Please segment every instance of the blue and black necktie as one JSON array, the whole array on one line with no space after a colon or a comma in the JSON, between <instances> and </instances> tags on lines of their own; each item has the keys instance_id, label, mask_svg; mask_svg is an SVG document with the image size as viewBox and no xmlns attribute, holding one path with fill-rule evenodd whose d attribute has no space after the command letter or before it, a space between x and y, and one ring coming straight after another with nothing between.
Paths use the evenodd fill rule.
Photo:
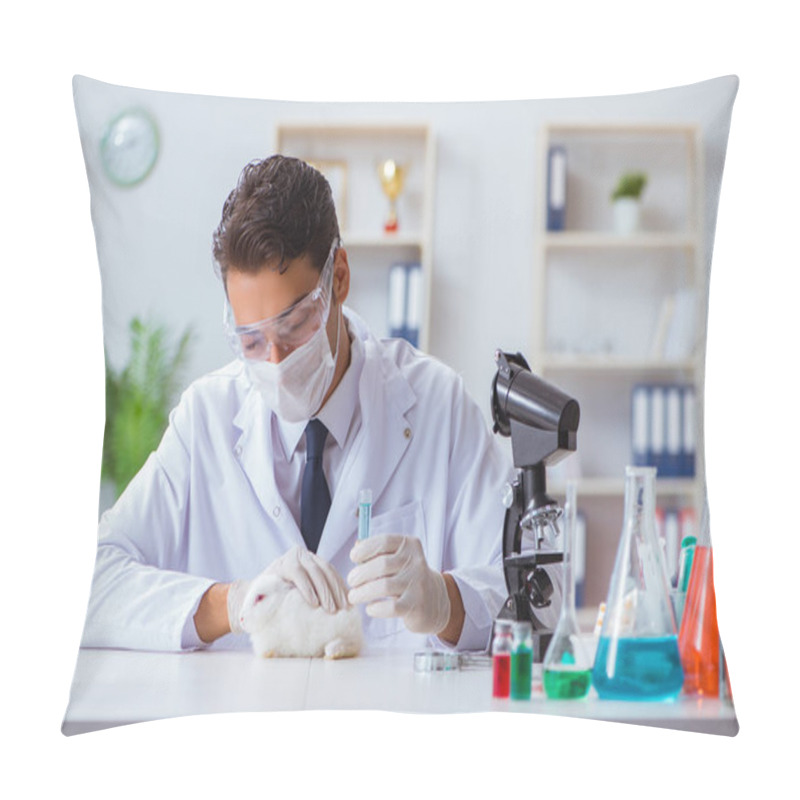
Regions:
<instances>
[{"instance_id":1,"label":"blue and black necktie","mask_svg":"<svg viewBox=\"0 0 800 800\"><path fill-rule=\"evenodd\" d=\"M302 479L301 502L301 532L308 548L312 552L316 552L331 504L330 491L322 468L322 454L328 431L324 424L317 419L312 419L308 424L305 431L306 439L306 463Z\"/></svg>"}]
</instances>

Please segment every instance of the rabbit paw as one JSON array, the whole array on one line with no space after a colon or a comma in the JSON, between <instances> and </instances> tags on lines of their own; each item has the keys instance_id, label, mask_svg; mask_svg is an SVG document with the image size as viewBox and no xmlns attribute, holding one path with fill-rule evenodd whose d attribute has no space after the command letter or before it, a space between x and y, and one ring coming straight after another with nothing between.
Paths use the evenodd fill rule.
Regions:
<instances>
[{"instance_id":1,"label":"rabbit paw","mask_svg":"<svg viewBox=\"0 0 800 800\"><path fill-rule=\"evenodd\" d=\"M326 644L324 651L324 655L326 659L337 659L351 657L357 655L357 650L353 647L352 643L345 639L341 638L337 638Z\"/></svg>"}]
</instances>

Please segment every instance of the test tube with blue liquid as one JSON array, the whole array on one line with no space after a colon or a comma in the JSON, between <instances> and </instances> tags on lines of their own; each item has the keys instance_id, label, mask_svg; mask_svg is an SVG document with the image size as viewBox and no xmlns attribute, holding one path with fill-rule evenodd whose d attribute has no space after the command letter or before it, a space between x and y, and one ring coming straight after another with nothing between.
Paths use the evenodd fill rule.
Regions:
<instances>
[{"instance_id":1,"label":"test tube with blue liquid","mask_svg":"<svg viewBox=\"0 0 800 800\"><path fill-rule=\"evenodd\" d=\"M371 489L362 489L359 494L358 523L358 533L357 537L359 541L368 539L370 534L372 495Z\"/></svg>"}]
</instances>

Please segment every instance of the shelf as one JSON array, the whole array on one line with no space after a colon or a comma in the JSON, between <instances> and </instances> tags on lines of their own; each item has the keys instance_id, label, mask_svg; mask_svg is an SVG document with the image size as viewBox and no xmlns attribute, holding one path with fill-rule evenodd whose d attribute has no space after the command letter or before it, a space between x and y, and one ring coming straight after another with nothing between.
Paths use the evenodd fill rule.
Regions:
<instances>
[{"instance_id":1,"label":"shelf","mask_svg":"<svg viewBox=\"0 0 800 800\"><path fill-rule=\"evenodd\" d=\"M307 136L317 138L329 138L333 137L346 138L368 137L369 138L396 135L403 137L416 137L423 139L430 135L430 126L426 123L407 123L403 122L395 123L388 122L364 123L325 123L289 122L280 124L280 132L283 137L300 136Z\"/></svg>"},{"instance_id":2,"label":"shelf","mask_svg":"<svg viewBox=\"0 0 800 800\"><path fill-rule=\"evenodd\" d=\"M689 234L677 233L641 233L624 236L612 233L581 231L565 231L561 232L547 232L544 238L544 247L554 249L578 249L582 248L601 249L680 249L691 250L696 246L695 238Z\"/></svg>"},{"instance_id":3,"label":"shelf","mask_svg":"<svg viewBox=\"0 0 800 800\"><path fill-rule=\"evenodd\" d=\"M544 126L545 131L551 136L564 134L584 136L593 136L599 134L608 134L614 136L661 136L673 134L695 138L700 127L694 124L644 122L637 123L621 122L602 122L586 120L582 121L551 123Z\"/></svg>"},{"instance_id":4,"label":"shelf","mask_svg":"<svg viewBox=\"0 0 800 800\"><path fill-rule=\"evenodd\" d=\"M579 478L577 488L578 498L585 497L611 497L624 496L624 478ZM693 496L697 489L697 478L686 477L688 478L658 478L656 485L657 496ZM549 489L552 494L564 496L565 492L565 485L561 482L554 482Z\"/></svg>"},{"instance_id":5,"label":"shelf","mask_svg":"<svg viewBox=\"0 0 800 800\"><path fill-rule=\"evenodd\" d=\"M696 360L691 358L677 361L666 361L662 359L629 358L600 355L596 356L546 355L540 360L540 369L551 371L582 371L598 373L641 372L669 372L693 370L698 366Z\"/></svg>"},{"instance_id":6,"label":"shelf","mask_svg":"<svg viewBox=\"0 0 800 800\"><path fill-rule=\"evenodd\" d=\"M342 232L342 242L345 248L352 247L374 247L378 248L411 247L422 249L423 241L421 235L400 233L396 234L372 233L356 233Z\"/></svg>"}]
</instances>

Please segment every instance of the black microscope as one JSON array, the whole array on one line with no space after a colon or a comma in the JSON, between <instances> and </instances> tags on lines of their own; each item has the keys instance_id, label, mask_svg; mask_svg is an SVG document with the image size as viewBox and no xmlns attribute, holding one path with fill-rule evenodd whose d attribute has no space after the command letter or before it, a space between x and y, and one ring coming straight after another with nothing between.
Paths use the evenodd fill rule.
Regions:
<instances>
[{"instance_id":1,"label":"black microscope","mask_svg":"<svg viewBox=\"0 0 800 800\"><path fill-rule=\"evenodd\" d=\"M559 389L533 374L523 356L498 351L495 356L498 369L492 384L491 406L495 433L511 437L513 461L519 471L513 483L507 486L503 501L506 508L503 537L503 560L505 577L509 595L496 619L530 622L533 630L533 661L542 662L553 632L537 619L534 611L550 605L553 586L543 566L563 561L563 552L543 546L548 538L553 541L558 533L558 520L563 510L546 494L546 467L554 465L576 450L576 437L580 414L579 404ZM523 530L532 531L533 546L522 553Z\"/></svg>"}]
</instances>

